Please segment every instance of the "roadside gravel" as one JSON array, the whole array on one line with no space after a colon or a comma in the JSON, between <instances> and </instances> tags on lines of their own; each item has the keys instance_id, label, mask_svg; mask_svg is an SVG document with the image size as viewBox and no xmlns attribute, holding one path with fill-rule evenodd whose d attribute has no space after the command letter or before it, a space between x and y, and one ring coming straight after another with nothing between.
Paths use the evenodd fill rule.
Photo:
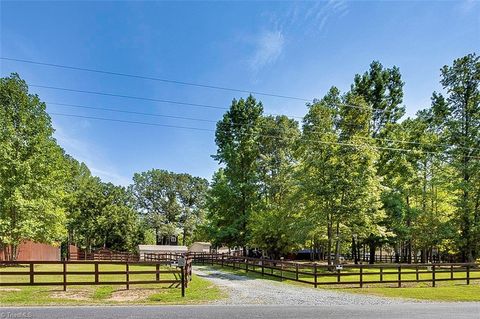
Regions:
<instances>
[{"instance_id":1,"label":"roadside gravel","mask_svg":"<svg viewBox=\"0 0 480 319\"><path fill-rule=\"evenodd\" d=\"M423 301L379 297L368 295L346 293L316 288L297 286L265 279L260 279L237 275L224 272L204 266L195 266L194 269L195 274L208 280L217 285L228 293L229 298L213 302L217 304L238 305L252 305L256 304L269 305L374 305L389 304L418 303Z\"/></svg>"}]
</instances>

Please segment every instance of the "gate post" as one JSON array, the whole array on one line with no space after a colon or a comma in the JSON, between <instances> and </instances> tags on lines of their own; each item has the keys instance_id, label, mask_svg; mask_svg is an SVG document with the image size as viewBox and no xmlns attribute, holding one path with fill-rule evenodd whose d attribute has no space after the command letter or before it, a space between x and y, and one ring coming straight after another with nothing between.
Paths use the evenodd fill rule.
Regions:
<instances>
[{"instance_id":1,"label":"gate post","mask_svg":"<svg viewBox=\"0 0 480 319\"><path fill-rule=\"evenodd\" d=\"M182 297L185 297L185 278L184 271L185 267L183 266L180 267L181 271L181 293Z\"/></svg>"}]
</instances>

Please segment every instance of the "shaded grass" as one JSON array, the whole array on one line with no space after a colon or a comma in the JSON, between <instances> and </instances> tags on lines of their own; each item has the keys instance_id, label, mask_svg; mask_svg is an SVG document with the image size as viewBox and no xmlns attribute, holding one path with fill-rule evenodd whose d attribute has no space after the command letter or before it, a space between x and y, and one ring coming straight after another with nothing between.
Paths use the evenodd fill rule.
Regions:
<instances>
[{"instance_id":1,"label":"shaded grass","mask_svg":"<svg viewBox=\"0 0 480 319\"><path fill-rule=\"evenodd\" d=\"M35 275L35 282L58 282L60 286L26 286L0 287L0 302L1 306L14 305L67 305L112 304L172 304L203 303L225 297L221 290L210 282L200 277L194 275L186 291L186 297L182 299L180 285L169 289L170 284L130 284L130 290L126 291L124 285L109 285L67 286L67 291L63 292L62 282L62 274L55 275ZM7 282L20 283L29 281L29 275L2 276L2 271L15 272L29 271L29 267L0 267L0 282ZM87 275L67 275L67 281L72 282L79 281L94 282L94 274ZM106 274L108 275L100 275L100 282L105 281L121 282L125 280L125 275ZM35 265L35 271L62 271L62 265ZM68 270L77 271L94 271L94 265L73 264L68 266ZM130 274L130 281L145 280L155 280L155 274ZM100 264L99 271L122 271L126 269L124 265L106 265ZM131 265L129 270L155 270L155 266ZM175 274L161 274L159 279L175 280ZM117 293L121 293L133 300L124 299L118 300L112 297ZM162 271L174 269L169 267L161 267Z\"/></svg>"}]
</instances>

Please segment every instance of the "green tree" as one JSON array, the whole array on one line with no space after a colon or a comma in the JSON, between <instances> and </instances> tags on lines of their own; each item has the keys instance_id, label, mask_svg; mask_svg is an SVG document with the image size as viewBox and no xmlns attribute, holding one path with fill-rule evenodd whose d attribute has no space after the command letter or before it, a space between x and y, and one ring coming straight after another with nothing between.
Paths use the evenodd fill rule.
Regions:
<instances>
[{"instance_id":1,"label":"green tree","mask_svg":"<svg viewBox=\"0 0 480 319\"><path fill-rule=\"evenodd\" d=\"M191 243L194 233L198 227L204 224L205 215L206 195L208 188L208 181L202 178L192 176L186 173L177 175L177 186L179 201L181 208L181 214L179 220L179 226L182 230L183 234L183 245Z\"/></svg>"},{"instance_id":2,"label":"green tree","mask_svg":"<svg viewBox=\"0 0 480 319\"><path fill-rule=\"evenodd\" d=\"M250 242L252 246L266 250L268 254L276 259L282 254L290 252L292 248L298 245L298 209L291 204L291 197L296 186L293 177L296 162L294 157L296 146L300 136L300 131L297 122L285 116L266 116L262 122L258 140L259 146L259 157L258 164L260 191L260 203L250 217L248 226L252 235Z\"/></svg>"},{"instance_id":3,"label":"green tree","mask_svg":"<svg viewBox=\"0 0 480 319\"><path fill-rule=\"evenodd\" d=\"M475 54L470 54L455 60L452 66L445 65L441 70L441 82L448 95L445 99L440 94L434 95L434 102L435 114L444 114L442 125L445 129L448 143L452 146L450 150L451 159L457 175L456 186L460 193L456 203L457 209L457 218L461 234L460 245L464 261L474 261L480 254L480 155L479 151L480 147L480 58Z\"/></svg>"},{"instance_id":4,"label":"green tree","mask_svg":"<svg viewBox=\"0 0 480 319\"><path fill-rule=\"evenodd\" d=\"M350 93L342 97L334 86L323 99L311 105L309 111L304 120L303 135L303 141L301 149L301 157L302 161L300 173L301 186L300 191L304 193L304 200L307 204L306 217L311 223L322 230L326 224L327 242L327 253L328 263L331 264L332 246L335 241L335 252L338 263L342 240L348 236L359 235L366 236L382 234L382 229L376 224L383 216L379 203L380 186L376 174L375 162L378 156L374 142L369 135L371 118L371 113L363 98ZM349 105L360 106L353 108Z\"/></svg>"},{"instance_id":5,"label":"green tree","mask_svg":"<svg viewBox=\"0 0 480 319\"><path fill-rule=\"evenodd\" d=\"M219 230L220 233L230 233L231 237L226 235L224 244L240 246L245 249L249 239L249 233L247 225L250 216L258 202L258 172L257 168L259 155L258 140L258 135L262 118L263 107L261 103L256 101L252 95L245 99L233 100L230 108L224 115L222 120L217 123L216 135L217 153L212 157L224 166L223 175L230 189L228 197L224 197L228 202L230 208L224 217L229 219L224 221L230 225L227 230Z\"/></svg>"},{"instance_id":6,"label":"green tree","mask_svg":"<svg viewBox=\"0 0 480 319\"><path fill-rule=\"evenodd\" d=\"M136 206L140 213L144 215L150 227L155 231L157 244L170 244L169 236L177 235L178 225L179 219L182 211L178 198L177 174L163 170L153 169L146 172L139 173L135 173L133 178L134 184L130 186L130 190L135 198Z\"/></svg>"},{"instance_id":7,"label":"green tree","mask_svg":"<svg viewBox=\"0 0 480 319\"><path fill-rule=\"evenodd\" d=\"M52 135L54 131L44 103L35 95L29 94L27 85L17 74L0 79L0 245L9 252L7 259L16 259L18 245L25 240L31 240L47 243L53 243L61 240L65 234L65 213L62 207L63 183L64 177L62 173L64 163L63 156L63 151L57 144Z\"/></svg>"},{"instance_id":8,"label":"green tree","mask_svg":"<svg viewBox=\"0 0 480 319\"><path fill-rule=\"evenodd\" d=\"M370 69L362 75L357 74L354 79L354 83L351 88L351 92L356 95L362 96L367 104L373 109L371 130L372 136L376 137L381 135L383 129L390 123L395 123L400 120L405 113L405 108L400 105L403 100L403 83L401 77L400 71L398 67L388 68L384 68L381 63L377 61L373 61L370 65Z\"/></svg>"}]
</instances>

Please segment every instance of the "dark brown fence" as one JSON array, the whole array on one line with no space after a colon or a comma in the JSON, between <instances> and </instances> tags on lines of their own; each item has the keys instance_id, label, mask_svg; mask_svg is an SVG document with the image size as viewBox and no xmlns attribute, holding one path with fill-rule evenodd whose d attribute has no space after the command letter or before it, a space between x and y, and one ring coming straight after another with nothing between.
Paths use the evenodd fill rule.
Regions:
<instances>
[{"instance_id":1,"label":"dark brown fence","mask_svg":"<svg viewBox=\"0 0 480 319\"><path fill-rule=\"evenodd\" d=\"M193 256L189 253L190 254L167 253L144 253L143 256L143 260L147 262L161 261L161 260L165 261L169 261L175 265L179 260L180 258L184 258L185 262L184 270L184 274L187 279L187 283L192 280L192 266Z\"/></svg>"},{"instance_id":2,"label":"dark brown fence","mask_svg":"<svg viewBox=\"0 0 480 319\"><path fill-rule=\"evenodd\" d=\"M168 284L172 287L181 287L183 297L185 294L185 289L188 284L188 276L185 276L185 267L177 267L167 260L160 260L156 261L129 262L113 261L65 261L61 262L51 261L5 261L0 264L6 267L0 273L1 278L0 287L5 286L62 286L65 291L67 286L90 285L123 285L129 290L130 285L161 284ZM62 270L56 271L43 271L35 269L35 265L60 265ZM89 271L81 270L81 271L69 269L71 265L89 265L93 266L93 270ZM155 279L143 280L131 280L130 275L155 275ZM103 265L124 265L123 270L103 270L99 267ZM44 275L55 276L56 281L47 282L35 280L40 276L46 276ZM102 280L103 275L119 275L123 277L123 280ZM132 266L155 266L155 270L131 270ZM72 276L76 276L81 275L91 276L89 280L67 280ZM25 267L25 272L17 269L9 271L9 267ZM161 279L167 274L173 275L175 279ZM13 278L8 282L8 278Z\"/></svg>"},{"instance_id":3,"label":"dark brown fence","mask_svg":"<svg viewBox=\"0 0 480 319\"><path fill-rule=\"evenodd\" d=\"M472 280L480 280L480 265L475 263L409 264L372 265L368 264L354 265L329 266L324 264L289 262L291 261L261 259L215 254L193 253L191 257L195 263L216 265L233 268L268 276L310 284L315 287L323 285L357 285L361 287L368 284L394 284L399 287L406 283L430 282L434 288L436 283L442 281L462 281L469 285Z\"/></svg>"},{"instance_id":4,"label":"dark brown fence","mask_svg":"<svg viewBox=\"0 0 480 319\"><path fill-rule=\"evenodd\" d=\"M111 261L139 261L139 255L134 253L123 252L107 251L101 251L88 253L84 251L80 251L76 252L70 252L69 260L88 260Z\"/></svg>"}]
</instances>

